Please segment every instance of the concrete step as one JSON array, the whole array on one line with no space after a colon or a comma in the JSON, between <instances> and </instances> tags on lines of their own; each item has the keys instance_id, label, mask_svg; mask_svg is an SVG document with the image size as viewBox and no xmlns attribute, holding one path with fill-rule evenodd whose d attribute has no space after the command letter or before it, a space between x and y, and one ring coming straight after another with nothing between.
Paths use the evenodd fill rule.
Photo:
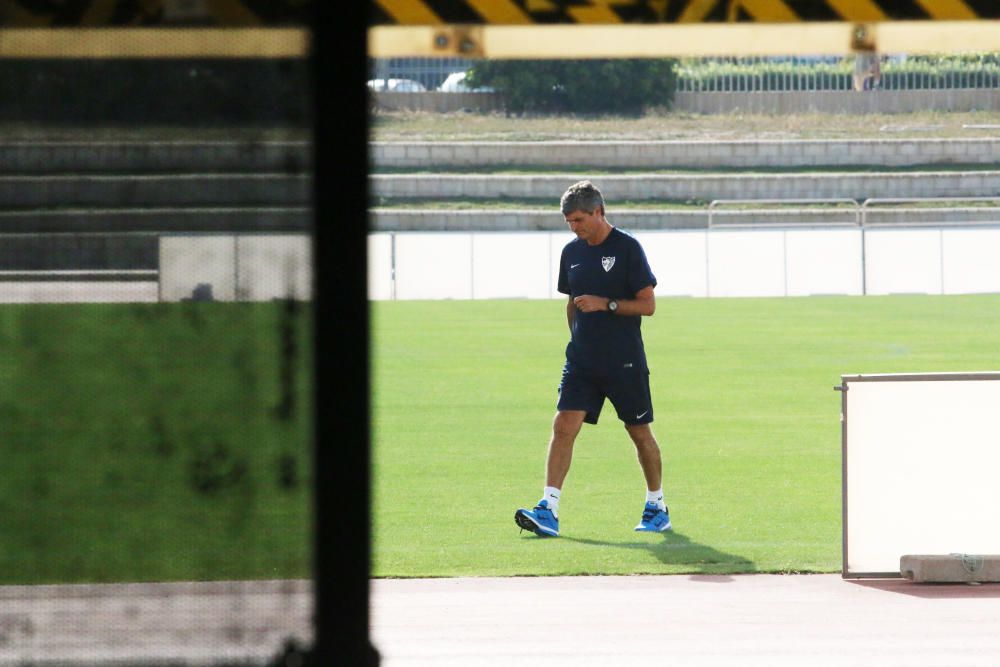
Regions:
<instances>
[{"instance_id":1,"label":"concrete step","mask_svg":"<svg viewBox=\"0 0 1000 667\"><path fill-rule=\"evenodd\" d=\"M99 175L89 174L0 176L0 209L71 206L133 207L196 206L228 205L237 206L284 206L305 205L312 200L312 183L310 175L277 173L237 174L192 173L176 175L135 175L129 174Z\"/></svg>"},{"instance_id":2,"label":"concrete step","mask_svg":"<svg viewBox=\"0 0 1000 667\"><path fill-rule=\"evenodd\" d=\"M31 233L185 232L217 232L308 231L312 229L314 217L311 207L262 207L181 207L159 208L86 208L11 210L0 211L0 234Z\"/></svg>"},{"instance_id":3,"label":"concrete step","mask_svg":"<svg viewBox=\"0 0 1000 667\"><path fill-rule=\"evenodd\" d=\"M374 231L566 231L566 224L557 207L546 209L497 209L451 210L385 208L372 208L369 213L370 228ZM857 224L854 209L781 208L766 210L741 210L719 209L712 214L713 226L752 225L785 225L798 227ZM1000 225L1000 210L971 207L933 208L907 208L870 209L867 220L868 224L897 226ZM679 209L645 210L608 208L608 220L624 229L660 230L671 229L706 229L709 223L708 207L701 209Z\"/></svg>"},{"instance_id":4,"label":"concrete step","mask_svg":"<svg viewBox=\"0 0 1000 667\"><path fill-rule=\"evenodd\" d=\"M102 272L119 275L134 275L127 272L157 269L159 243L157 234L87 234L0 234L0 282L27 280L32 276L40 279L63 280L74 279L73 275L65 272Z\"/></svg>"},{"instance_id":5,"label":"concrete step","mask_svg":"<svg viewBox=\"0 0 1000 667\"><path fill-rule=\"evenodd\" d=\"M0 174L90 173L126 172L133 173L166 172L278 172L297 174L310 171L312 166L311 141L130 141L0 141Z\"/></svg>"},{"instance_id":6,"label":"concrete step","mask_svg":"<svg viewBox=\"0 0 1000 667\"><path fill-rule=\"evenodd\" d=\"M369 146L374 169L407 168L437 169L450 168L470 169L523 166L608 169L613 168L687 168L710 169L732 167L761 167L858 166L885 167L916 165L996 165L1000 154L1000 138L983 138L904 139L679 141L540 141L372 142Z\"/></svg>"},{"instance_id":7,"label":"concrete step","mask_svg":"<svg viewBox=\"0 0 1000 667\"><path fill-rule=\"evenodd\" d=\"M978 555L954 553L935 555L905 555L900 558L900 572L902 577L916 582L931 583L993 583L1000 582L1000 555Z\"/></svg>"},{"instance_id":8,"label":"concrete step","mask_svg":"<svg viewBox=\"0 0 1000 667\"><path fill-rule=\"evenodd\" d=\"M938 171L897 173L887 172L856 173L845 172L726 174L641 174L589 176L583 173L513 175L499 174L490 175L442 173L428 174L374 174L370 176L370 193L373 197L443 199L455 198L496 200L503 198L549 200L556 202L567 186L588 177L601 189L609 205L622 201L666 200L670 201L732 199L811 198L849 198L859 200L875 197L945 197L992 196L1000 195L1000 171Z\"/></svg>"}]
</instances>

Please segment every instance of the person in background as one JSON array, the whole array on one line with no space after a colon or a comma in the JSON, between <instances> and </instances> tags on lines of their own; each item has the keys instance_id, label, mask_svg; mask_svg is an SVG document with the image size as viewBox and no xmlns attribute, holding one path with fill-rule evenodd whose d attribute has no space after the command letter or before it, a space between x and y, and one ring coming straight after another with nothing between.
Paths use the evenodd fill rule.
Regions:
<instances>
[{"instance_id":1,"label":"person in background","mask_svg":"<svg viewBox=\"0 0 1000 667\"><path fill-rule=\"evenodd\" d=\"M562 488L570 467L574 443L583 423L596 424L606 398L612 403L634 445L646 484L646 501L636 531L659 532L671 529L670 515L663 497L661 452L650 427L653 417L648 368L641 332L641 319L655 313L654 289L657 283L641 245L634 237L612 226L606 218L603 194L588 180L571 185L561 197L561 213L577 237L562 249L557 290L568 295L566 314L571 337L567 346L558 399L547 456L545 488L535 508L515 511L515 524L540 536L559 536L559 505Z\"/></svg>"}]
</instances>

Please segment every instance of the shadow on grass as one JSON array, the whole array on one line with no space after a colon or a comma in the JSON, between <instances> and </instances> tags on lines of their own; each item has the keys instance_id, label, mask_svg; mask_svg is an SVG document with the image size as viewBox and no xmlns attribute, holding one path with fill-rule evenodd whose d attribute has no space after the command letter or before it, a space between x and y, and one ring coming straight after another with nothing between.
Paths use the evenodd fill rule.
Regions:
<instances>
[{"instance_id":1,"label":"shadow on grass","mask_svg":"<svg viewBox=\"0 0 1000 667\"><path fill-rule=\"evenodd\" d=\"M663 564L683 567L686 573L699 574L752 573L757 571L756 565L749 559L739 555L725 552L706 545L695 542L685 535L674 531L655 534L637 534L641 537L633 541L608 541L571 537L562 535L558 539L591 546L598 546L604 548L647 551Z\"/></svg>"}]
</instances>

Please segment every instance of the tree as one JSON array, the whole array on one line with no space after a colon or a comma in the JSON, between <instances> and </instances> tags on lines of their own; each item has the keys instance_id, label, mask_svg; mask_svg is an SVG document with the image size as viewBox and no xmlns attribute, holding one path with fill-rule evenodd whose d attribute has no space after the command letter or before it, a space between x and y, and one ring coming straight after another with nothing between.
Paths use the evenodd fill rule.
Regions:
<instances>
[{"instance_id":1,"label":"tree","mask_svg":"<svg viewBox=\"0 0 1000 667\"><path fill-rule=\"evenodd\" d=\"M490 86L503 93L510 111L637 114L650 107L668 107L673 100L676 78L676 61L672 59L597 59L593 60L480 60L471 69L467 79L471 86Z\"/></svg>"}]
</instances>

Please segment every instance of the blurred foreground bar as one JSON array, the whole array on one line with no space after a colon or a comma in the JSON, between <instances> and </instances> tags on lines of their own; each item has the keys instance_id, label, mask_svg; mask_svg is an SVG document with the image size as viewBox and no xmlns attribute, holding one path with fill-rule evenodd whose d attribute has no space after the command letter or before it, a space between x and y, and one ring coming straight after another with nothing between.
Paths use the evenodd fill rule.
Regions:
<instances>
[{"instance_id":1,"label":"blurred foreground bar","mask_svg":"<svg viewBox=\"0 0 1000 667\"><path fill-rule=\"evenodd\" d=\"M0 586L0 665L23 664L100 665L104 664L167 665L268 664L293 644L300 647L312 642L312 582L305 580L244 581L20 586Z\"/></svg>"}]
</instances>

